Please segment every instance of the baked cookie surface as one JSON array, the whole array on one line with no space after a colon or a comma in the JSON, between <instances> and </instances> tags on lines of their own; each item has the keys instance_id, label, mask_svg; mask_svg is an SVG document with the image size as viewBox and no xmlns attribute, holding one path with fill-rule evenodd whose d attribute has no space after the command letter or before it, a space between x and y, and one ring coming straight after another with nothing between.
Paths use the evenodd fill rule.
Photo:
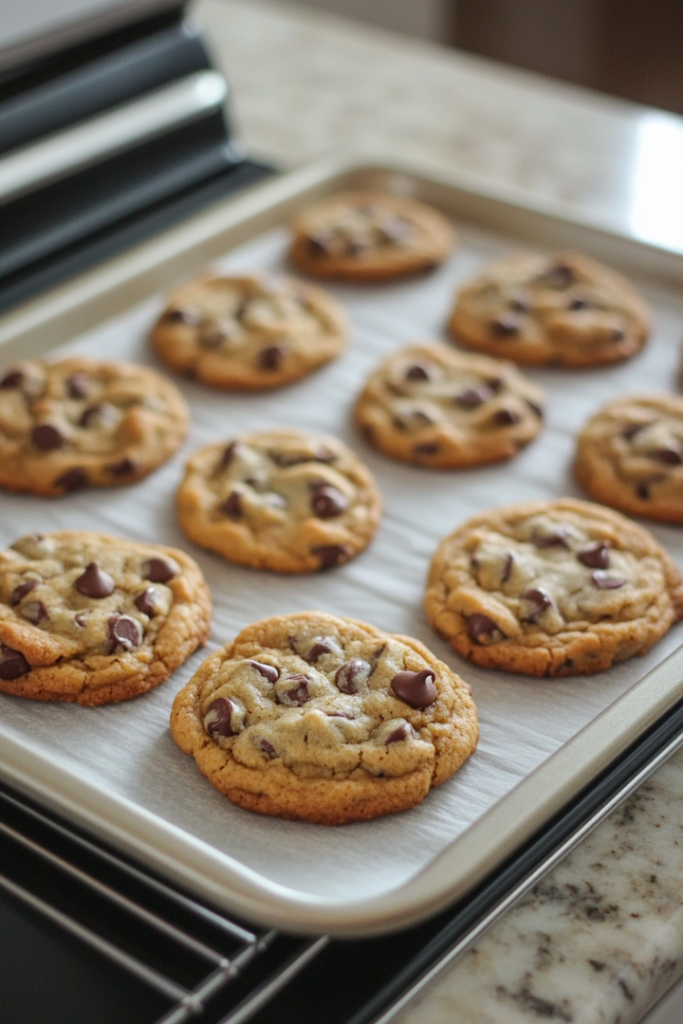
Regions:
<instances>
[{"instance_id":1,"label":"baked cookie surface","mask_svg":"<svg viewBox=\"0 0 683 1024\"><path fill-rule=\"evenodd\" d=\"M418 805L430 789L448 779L474 751L478 736L477 716L468 685L415 639L383 632L367 624L318 612L304 612L262 620L245 628L235 640L208 658L174 701L171 722L172 738L185 753L194 757L202 774L235 804L259 813L329 825L369 819Z\"/></svg>"},{"instance_id":2,"label":"baked cookie surface","mask_svg":"<svg viewBox=\"0 0 683 1024\"><path fill-rule=\"evenodd\" d=\"M288 277L264 274L230 276L203 276L181 286L168 296L168 305L151 332L152 346L161 359L175 370L191 374L203 383L215 387L251 390L275 388L298 379L339 355L345 347L348 330L346 314L336 301L320 288Z\"/></svg>"},{"instance_id":3,"label":"baked cookie surface","mask_svg":"<svg viewBox=\"0 0 683 1024\"><path fill-rule=\"evenodd\" d=\"M469 467L511 458L537 435L542 426L544 399L543 391L522 375L513 364L478 355L461 353L438 343L414 345L391 354L371 375L356 403L354 419L369 441L386 455L412 463L440 468Z\"/></svg>"},{"instance_id":4,"label":"baked cookie surface","mask_svg":"<svg viewBox=\"0 0 683 1024\"><path fill-rule=\"evenodd\" d=\"M448 326L456 340L468 347L525 364L548 365L585 368L613 363L632 357L642 348L650 331L650 312L631 283L615 271L586 256L568 251L549 256L523 253L512 254L490 264L460 290Z\"/></svg>"},{"instance_id":5,"label":"baked cookie surface","mask_svg":"<svg viewBox=\"0 0 683 1024\"><path fill-rule=\"evenodd\" d=\"M48 497L58 496L88 486L127 485L147 475L175 452L188 432L189 416L188 406L173 383L154 370L137 364L101 362L83 358L69 358L58 362L32 361L17 363L0 374L0 486L15 491L26 491Z\"/></svg>"},{"instance_id":6,"label":"baked cookie surface","mask_svg":"<svg viewBox=\"0 0 683 1024\"><path fill-rule=\"evenodd\" d=\"M574 470L576 478L594 499L628 513L667 522L683 523L683 397L662 394L624 396L605 405L588 422L578 437Z\"/></svg>"},{"instance_id":7,"label":"baked cookie surface","mask_svg":"<svg viewBox=\"0 0 683 1024\"><path fill-rule=\"evenodd\" d=\"M339 194L323 200L302 212L292 224L294 238L290 251L292 262L301 270L316 277L365 282L388 280L433 269L447 257L454 247L455 232L447 218L436 210L413 199L388 193L372 191L354 191Z\"/></svg>"},{"instance_id":8,"label":"baked cookie surface","mask_svg":"<svg viewBox=\"0 0 683 1024\"><path fill-rule=\"evenodd\" d=\"M483 666L536 676L588 674L604 670L616 662L647 651L683 614L683 580L674 562L648 531L613 511L588 502L562 499L508 506L473 517L440 544L430 567L425 601L428 620L459 654Z\"/></svg>"},{"instance_id":9,"label":"baked cookie surface","mask_svg":"<svg viewBox=\"0 0 683 1024\"><path fill-rule=\"evenodd\" d=\"M190 458L177 498L178 519L189 539L233 562L255 568L287 573L313 572L343 564L364 549L371 540L381 516L381 497L373 477L356 455L335 438L284 429L243 435L227 443L215 443L202 447Z\"/></svg>"},{"instance_id":10,"label":"baked cookie surface","mask_svg":"<svg viewBox=\"0 0 683 1024\"><path fill-rule=\"evenodd\" d=\"M66 701L89 706L126 700L159 685L209 636L211 598L197 563L181 551L152 544L138 543L86 530L26 535L0 554L0 691L38 701Z\"/></svg>"}]
</instances>

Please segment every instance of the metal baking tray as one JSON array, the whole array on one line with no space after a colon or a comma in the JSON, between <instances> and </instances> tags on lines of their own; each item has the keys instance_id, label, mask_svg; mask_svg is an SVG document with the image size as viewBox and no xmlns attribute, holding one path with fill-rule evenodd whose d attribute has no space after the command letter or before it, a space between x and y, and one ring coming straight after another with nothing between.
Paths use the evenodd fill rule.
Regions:
<instances>
[{"instance_id":1,"label":"metal baking tray","mask_svg":"<svg viewBox=\"0 0 683 1024\"><path fill-rule=\"evenodd\" d=\"M145 338L170 286L206 266L286 270L287 221L313 199L347 188L372 186L413 195L450 213L460 230L460 249L446 265L428 277L373 287L328 286L352 313L352 342L348 354L305 380L277 392L245 395L210 391L187 379L178 382L192 408L193 426L187 444L168 464L134 487L78 493L56 501L2 494L0 544L31 530L88 528L185 547L200 562L216 599L212 647L227 642L245 623L266 615L315 607L364 619L390 631L415 635L472 683L481 721L481 746L462 770L413 810L379 820L331 829L263 817L235 808L214 790L170 740L167 717L173 697L206 655L199 651L160 688L135 700L99 709L37 704L0 694L0 776L211 902L248 919L298 932L369 935L407 926L443 908L491 874L683 697L683 654L680 627L674 627L649 654L592 677L539 680L482 670L463 662L428 628L421 605L426 567L439 539L476 511L513 501L580 493L570 473L574 433L597 406L612 396L635 390L669 390L675 385L683 299L672 286L683 275L683 257L597 225L574 220L512 191L493 191L465 178L396 164L387 167L334 158L281 176L216 206L177 228L0 320L0 366L27 356L73 352L154 363ZM483 261L515 248L579 248L630 273L656 310L655 333L642 354L628 364L592 371L528 370L548 392L549 418L542 437L511 462L469 471L437 472L393 462L373 451L356 435L350 421L351 405L368 371L384 353L415 340L441 336L454 291ZM366 553L333 573L294 578L251 572L192 547L174 522L173 497L186 455L202 442L279 424L336 434L354 447L375 473L387 507L378 536ZM649 525L681 565L683 537L677 528Z\"/></svg>"}]
</instances>

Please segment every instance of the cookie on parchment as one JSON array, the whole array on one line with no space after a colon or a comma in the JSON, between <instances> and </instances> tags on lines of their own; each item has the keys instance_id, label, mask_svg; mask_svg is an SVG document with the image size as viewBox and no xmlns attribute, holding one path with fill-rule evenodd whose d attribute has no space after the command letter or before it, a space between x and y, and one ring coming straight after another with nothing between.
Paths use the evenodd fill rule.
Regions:
<instances>
[{"instance_id":1,"label":"cookie on parchment","mask_svg":"<svg viewBox=\"0 0 683 1024\"><path fill-rule=\"evenodd\" d=\"M454 248L455 233L448 219L435 209L413 199L388 193L367 190L342 193L325 199L301 212L292 225L294 238L290 251L292 262L301 270L316 277L363 282L382 281L431 270L444 261Z\"/></svg>"},{"instance_id":2,"label":"cookie on parchment","mask_svg":"<svg viewBox=\"0 0 683 1024\"><path fill-rule=\"evenodd\" d=\"M203 383L214 387L250 390L274 388L295 381L338 356L345 349L348 330L346 314L336 301L320 288L285 276L265 274L202 276L179 287L168 298L168 305L152 330L151 343L158 356L175 370L191 374Z\"/></svg>"},{"instance_id":3,"label":"cookie on parchment","mask_svg":"<svg viewBox=\"0 0 683 1024\"><path fill-rule=\"evenodd\" d=\"M363 623L318 612L304 612L267 619L248 626L232 642L208 658L174 701L171 722L173 739L186 754L194 757L202 774L235 804L258 813L334 826L377 817L416 806L433 787L446 781L475 750L478 734L476 711L468 685L415 639L386 633Z\"/></svg>"},{"instance_id":4,"label":"cookie on parchment","mask_svg":"<svg viewBox=\"0 0 683 1024\"><path fill-rule=\"evenodd\" d=\"M56 362L34 361L19 362L0 374L0 486L13 491L26 491L46 497L58 496L88 486L127 485L147 475L175 452L188 432L189 416L187 405L175 385L153 369L132 363L98 361L73 357Z\"/></svg>"},{"instance_id":5,"label":"cookie on parchment","mask_svg":"<svg viewBox=\"0 0 683 1024\"><path fill-rule=\"evenodd\" d=\"M233 562L255 568L287 573L306 573L339 566L368 546L381 516L381 495L371 474L356 455L335 438L285 429L247 434L230 441L203 446L190 458L177 498L178 518L189 539Z\"/></svg>"},{"instance_id":6,"label":"cookie on parchment","mask_svg":"<svg viewBox=\"0 0 683 1024\"><path fill-rule=\"evenodd\" d=\"M463 656L483 666L536 676L591 674L634 655L643 655L683 614L683 582L676 564L648 531L614 511L580 500L561 499L507 506L471 518L440 544L430 567L425 603L429 623Z\"/></svg>"},{"instance_id":7,"label":"cookie on parchment","mask_svg":"<svg viewBox=\"0 0 683 1024\"><path fill-rule=\"evenodd\" d=\"M522 375L513 364L478 355L461 353L438 343L408 346L388 356L371 375L356 403L354 419L368 440L386 455L412 463L437 468L460 468L485 464L511 458L537 435L542 426L544 399L542 390Z\"/></svg>"},{"instance_id":8,"label":"cookie on parchment","mask_svg":"<svg viewBox=\"0 0 683 1024\"><path fill-rule=\"evenodd\" d=\"M593 498L628 513L666 522L683 523L683 398L673 395L627 395L608 403L593 416L579 435L574 470L577 479Z\"/></svg>"},{"instance_id":9,"label":"cookie on parchment","mask_svg":"<svg viewBox=\"0 0 683 1024\"><path fill-rule=\"evenodd\" d=\"M160 684L208 638L212 600L198 565L182 551L153 544L139 543L89 531L65 531L24 536L0 554L0 691L38 701L64 701L87 705L99 705L132 698Z\"/></svg>"},{"instance_id":10,"label":"cookie on parchment","mask_svg":"<svg viewBox=\"0 0 683 1024\"><path fill-rule=\"evenodd\" d=\"M467 347L525 364L587 368L613 363L632 357L643 347L650 330L650 311L631 283L615 271L586 256L572 252L561 252L551 256L521 253L509 255L490 264L460 290L448 326L455 339Z\"/></svg>"}]
</instances>

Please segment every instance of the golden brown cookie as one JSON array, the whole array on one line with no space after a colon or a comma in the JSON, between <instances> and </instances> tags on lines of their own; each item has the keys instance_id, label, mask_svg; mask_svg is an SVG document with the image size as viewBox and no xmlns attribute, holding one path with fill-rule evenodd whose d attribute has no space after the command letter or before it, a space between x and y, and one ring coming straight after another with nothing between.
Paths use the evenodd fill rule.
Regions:
<instances>
[{"instance_id":1,"label":"golden brown cookie","mask_svg":"<svg viewBox=\"0 0 683 1024\"><path fill-rule=\"evenodd\" d=\"M238 564L285 573L312 572L341 565L364 549L373 536L381 515L381 495L371 474L356 455L335 438L284 429L243 435L233 440L204 446L189 459L177 499L178 518L188 538Z\"/></svg>"},{"instance_id":2,"label":"golden brown cookie","mask_svg":"<svg viewBox=\"0 0 683 1024\"><path fill-rule=\"evenodd\" d=\"M275 388L299 379L339 355L345 349L348 330L346 314L336 301L320 288L288 277L263 273L231 276L202 276L179 287L168 298L168 305L151 332L152 346L161 359L175 370L191 374L203 383L214 387L247 390Z\"/></svg>"},{"instance_id":3,"label":"golden brown cookie","mask_svg":"<svg viewBox=\"0 0 683 1024\"><path fill-rule=\"evenodd\" d=\"M542 426L544 398L542 390L522 375L513 364L471 354L460 353L439 343L422 343L391 353L371 375L355 405L355 420L365 437L384 454L404 461L436 468L461 468L495 462L513 457L537 435Z\"/></svg>"},{"instance_id":4,"label":"golden brown cookie","mask_svg":"<svg viewBox=\"0 0 683 1024\"><path fill-rule=\"evenodd\" d=\"M292 224L294 237L290 252L291 261L301 270L316 277L363 282L382 281L431 270L444 261L453 249L455 240L454 229L444 215L417 200L384 192L366 190L341 193L325 199L301 212Z\"/></svg>"},{"instance_id":5,"label":"golden brown cookie","mask_svg":"<svg viewBox=\"0 0 683 1024\"><path fill-rule=\"evenodd\" d=\"M683 398L673 395L633 395L622 397L605 405L590 420L579 435L574 470L577 479L595 499L625 512L667 522L683 523Z\"/></svg>"},{"instance_id":6,"label":"golden brown cookie","mask_svg":"<svg viewBox=\"0 0 683 1024\"><path fill-rule=\"evenodd\" d=\"M650 312L644 301L626 278L588 257L574 252L560 252L551 256L517 253L491 263L460 290L448 326L456 340L467 347L529 365L554 365L575 368L589 368L628 359L640 351L650 332Z\"/></svg>"},{"instance_id":7,"label":"golden brown cookie","mask_svg":"<svg viewBox=\"0 0 683 1024\"><path fill-rule=\"evenodd\" d=\"M52 498L86 486L105 486L129 484L147 475L175 452L188 432L189 412L186 403L174 384L156 371L138 364L103 362L82 358L68 358L58 362L28 361L15 364L0 376L0 486L13 491L27 491Z\"/></svg>"},{"instance_id":8,"label":"golden brown cookie","mask_svg":"<svg viewBox=\"0 0 683 1024\"><path fill-rule=\"evenodd\" d=\"M198 565L182 551L153 544L139 543L94 532L77 530L24 536L0 554L0 691L34 700L75 702L84 705L99 705L132 698L160 684L208 638L212 601Z\"/></svg>"},{"instance_id":9,"label":"golden brown cookie","mask_svg":"<svg viewBox=\"0 0 683 1024\"><path fill-rule=\"evenodd\" d=\"M613 511L591 503L570 499L506 506L471 518L440 544L430 567L425 604L430 624L463 656L481 665L535 676L589 674L609 668L612 664L646 652L683 614L683 582L676 564L648 531Z\"/></svg>"},{"instance_id":10,"label":"golden brown cookie","mask_svg":"<svg viewBox=\"0 0 683 1024\"><path fill-rule=\"evenodd\" d=\"M209 657L175 699L171 719L172 737L183 751L194 758L202 774L236 805L259 813L329 825L369 819L409 808L421 802L431 787L445 782L475 750L478 736L477 717L469 686L414 638L385 633L364 623L319 612L304 612L265 619L245 628L234 641Z\"/></svg>"}]
</instances>

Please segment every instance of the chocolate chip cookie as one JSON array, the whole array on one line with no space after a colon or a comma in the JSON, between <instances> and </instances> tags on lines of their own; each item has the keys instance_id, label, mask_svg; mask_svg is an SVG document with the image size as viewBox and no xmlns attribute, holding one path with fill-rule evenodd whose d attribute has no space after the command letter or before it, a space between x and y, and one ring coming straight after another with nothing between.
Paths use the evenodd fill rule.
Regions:
<instances>
[{"instance_id":1,"label":"chocolate chip cookie","mask_svg":"<svg viewBox=\"0 0 683 1024\"><path fill-rule=\"evenodd\" d=\"M33 700L73 702L84 705L99 705L128 699L159 685L208 637L212 602L199 567L189 556L175 549L125 540L85 530L26 535L0 554L0 691Z\"/></svg>"},{"instance_id":2,"label":"chocolate chip cookie","mask_svg":"<svg viewBox=\"0 0 683 1024\"><path fill-rule=\"evenodd\" d=\"M511 458L537 435L542 425L544 398L542 390L523 376L513 364L476 355L460 353L437 343L411 346L390 355L371 375L356 404L354 418L367 439L386 455L412 463L439 468L457 468L480 465Z\"/></svg>"},{"instance_id":3,"label":"chocolate chip cookie","mask_svg":"<svg viewBox=\"0 0 683 1024\"><path fill-rule=\"evenodd\" d=\"M561 252L551 256L521 253L508 256L491 264L460 290L448 326L456 340L468 347L526 364L589 368L628 359L640 351L650 332L650 311L629 281L613 270L583 255L572 252Z\"/></svg>"},{"instance_id":4,"label":"chocolate chip cookie","mask_svg":"<svg viewBox=\"0 0 683 1024\"><path fill-rule=\"evenodd\" d=\"M175 700L170 723L174 740L185 753L194 757L202 774L233 803L259 813L329 825L364 820L403 810L420 803L431 787L445 782L475 750L478 736L477 717L469 686L421 644L412 638L385 633L367 624L318 612L304 612L267 619L246 627L235 640L208 658Z\"/></svg>"},{"instance_id":5,"label":"chocolate chip cookie","mask_svg":"<svg viewBox=\"0 0 683 1024\"><path fill-rule=\"evenodd\" d=\"M536 676L588 674L608 669L612 664L646 652L683 614L683 580L674 562L648 531L613 511L588 502L564 499L503 507L472 518L441 543L431 564L426 595L426 610L431 625L463 656L483 666Z\"/></svg>"},{"instance_id":6,"label":"chocolate chip cookie","mask_svg":"<svg viewBox=\"0 0 683 1024\"><path fill-rule=\"evenodd\" d=\"M667 522L683 523L683 398L673 395L635 395L622 397L605 405L587 424L579 436L574 470L577 479L590 494L599 501L629 513Z\"/></svg>"},{"instance_id":7,"label":"chocolate chip cookie","mask_svg":"<svg viewBox=\"0 0 683 1024\"><path fill-rule=\"evenodd\" d=\"M356 455L338 440L295 430L277 430L243 435L228 442L210 444L199 449L188 461L185 478L178 491L177 506L180 525L191 540L238 564L285 573L306 573L339 566L363 550L372 538L381 514L381 497L373 477Z\"/></svg>"},{"instance_id":8,"label":"chocolate chip cookie","mask_svg":"<svg viewBox=\"0 0 683 1024\"><path fill-rule=\"evenodd\" d=\"M135 364L100 362L83 358L71 358L51 363L37 360L18 363L0 374L0 486L13 491L27 491L50 498L88 486L127 485L147 475L175 452L187 433L190 412L177 388L157 371Z\"/></svg>"},{"instance_id":9,"label":"chocolate chip cookie","mask_svg":"<svg viewBox=\"0 0 683 1024\"><path fill-rule=\"evenodd\" d=\"M203 383L215 387L249 390L275 388L299 379L339 355L345 348L348 330L346 314L336 301L320 288L284 276L253 274L237 276L203 276L176 289L168 298L168 305L154 327L151 336L152 346L161 359L175 370L191 374Z\"/></svg>"},{"instance_id":10,"label":"chocolate chip cookie","mask_svg":"<svg viewBox=\"0 0 683 1024\"><path fill-rule=\"evenodd\" d=\"M413 199L376 191L354 191L335 195L303 211L292 224L294 237L290 252L291 259L298 268L316 277L363 282L382 281L435 269L450 254L454 247L455 235L450 222L438 211Z\"/></svg>"}]
</instances>

